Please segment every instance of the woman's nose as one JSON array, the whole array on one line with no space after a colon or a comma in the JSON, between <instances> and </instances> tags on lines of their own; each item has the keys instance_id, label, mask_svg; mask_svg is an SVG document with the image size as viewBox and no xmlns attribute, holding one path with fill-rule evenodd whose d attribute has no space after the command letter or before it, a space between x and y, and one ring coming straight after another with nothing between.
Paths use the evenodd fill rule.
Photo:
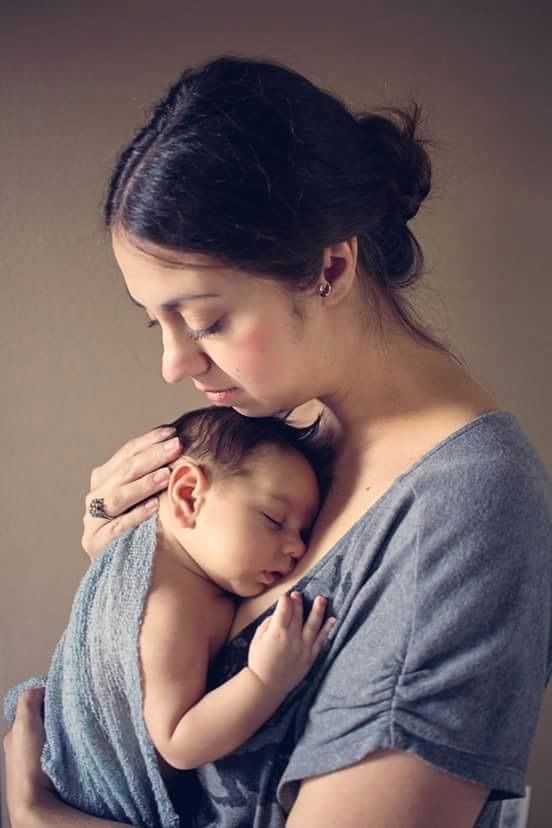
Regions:
<instances>
[{"instance_id":1,"label":"woman's nose","mask_svg":"<svg viewBox=\"0 0 552 828\"><path fill-rule=\"evenodd\" d=\"M173 384L192 376L198 376L206 372L209 367L209 360L206 354L188 337L166 334L163 339L162 376L167 383Z\"/></svg>"}]
</instances>

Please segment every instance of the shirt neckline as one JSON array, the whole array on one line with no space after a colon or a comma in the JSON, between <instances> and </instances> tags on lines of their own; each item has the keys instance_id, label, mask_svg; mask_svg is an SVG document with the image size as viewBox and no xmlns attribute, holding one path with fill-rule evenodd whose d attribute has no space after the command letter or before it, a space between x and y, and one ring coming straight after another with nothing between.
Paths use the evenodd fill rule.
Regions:
<instances>
[{"instance_id":1,"label":"shirt neckline","mask_svg":"<svg viewBox=\"0 0 552 828\"><path fill-rule=\"evenodd\" d=\"M435 454L466 433L480 425L485 421L491 419L503 420L517 423L517 419L512 412L501 409L496 409L479 415L451 433L433 446L401 474L393 482L388 488L349 528L334 544L323 557L319 560L284 594L288 594L292 591L299 591L315 577L325 565L329 564L336 551L361 524L382 508L385 503L406 478L413 474L416 470ZM254 618L233 637L225 642L221 651L237 642L243 637L248 638L251 630L255 629L262 620L275 610L275 602Z\"/></svg>"}]
</instances>

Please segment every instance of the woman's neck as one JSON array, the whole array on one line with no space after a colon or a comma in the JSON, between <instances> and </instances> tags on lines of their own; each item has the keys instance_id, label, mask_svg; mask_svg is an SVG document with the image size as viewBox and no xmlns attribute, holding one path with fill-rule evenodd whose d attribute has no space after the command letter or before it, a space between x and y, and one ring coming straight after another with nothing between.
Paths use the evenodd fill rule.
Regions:
<instances>
[{"instance_id":1,"label":"woman's neck","mask_svg":"<svg viewBox=\"0 0 552 828\"><path fill-rule=\"evenodd\" d=\"M405 330L394 327L377 344L367 336L362 337L360 348L358 334L354 339L356 353L347 355L345 348L340 351L342 358L333 375L333 384L319 400L327 409L335 431L339 436L342 450L353 452L392 439L395 433L405 434L405 430L435 420L450 420L451 424L469 419L497 407L496 399L478 384L460 364L446 351L419 341Z\"/></svg>"}]
</instances>

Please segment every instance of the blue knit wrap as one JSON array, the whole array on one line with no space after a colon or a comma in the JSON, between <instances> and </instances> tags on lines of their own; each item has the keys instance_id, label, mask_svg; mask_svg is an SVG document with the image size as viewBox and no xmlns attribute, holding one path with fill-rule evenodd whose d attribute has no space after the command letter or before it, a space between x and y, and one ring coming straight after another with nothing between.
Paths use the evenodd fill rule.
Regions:
<instances>
[{"instance_id":1,"label":"blue knit wrap","mask_svg":"<svg viewBox=\"0 0 552 828\"><path fill-rule=\"evenodd\" d=\"M144 723L142 683L138 652L138 638L151 577L156 543L157 515L115 540L90 566L82 580L74 600L68 625L54 652L47 679L36 678L22 683L9 691L4 702L4 717L13 722L18 697L27 687L46 686L44 716L46 739L41 759L42 767L63 800L80 810L95 816L149 828L178 828L180 820L173 807L159 768L156 751Z\"/></svg>"}]
</instances>

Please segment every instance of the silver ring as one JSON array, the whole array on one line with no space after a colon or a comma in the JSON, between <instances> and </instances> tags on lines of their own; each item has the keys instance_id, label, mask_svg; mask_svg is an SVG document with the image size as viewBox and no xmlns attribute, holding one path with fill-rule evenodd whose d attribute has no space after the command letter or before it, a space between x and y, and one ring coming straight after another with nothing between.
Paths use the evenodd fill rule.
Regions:
<instances>
[{"instance_id":1,"label":"silver ring","mask_svg":"<svg viewBox=\"0 0 552 828\"><path fill-rule=\"evenodd\" d=\"M109 521L115 519L105 511L105 505L104 498L93 498L88 507L88 512L91 517L97 518L104 519Z\"/></svg>"}]
</instances>

